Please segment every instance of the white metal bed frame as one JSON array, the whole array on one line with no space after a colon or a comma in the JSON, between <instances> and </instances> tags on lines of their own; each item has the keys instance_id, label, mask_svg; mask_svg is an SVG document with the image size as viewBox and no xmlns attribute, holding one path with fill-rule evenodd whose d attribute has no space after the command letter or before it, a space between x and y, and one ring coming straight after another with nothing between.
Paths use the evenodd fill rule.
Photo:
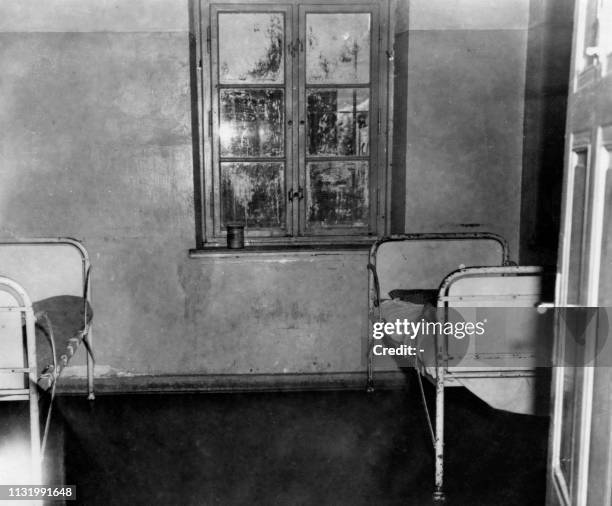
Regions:
<instances>
[{"instance_id":1,"label":"white metal bed frame","mask_svg":"<svg viewBox=\"0 0 612 506\"><path fill-rule=\"evenodd\" d=\"M455 366L449 366L448 341L448 336L435 336L436 352L435 374L433 378L425 372L422 364L417 364L418 372L434 383L436 396L435 423L435 434L431 426L435 458L435 481L434 500L442 502L445 498L443 486L444 470L444 389L448 386L452 387L461 386L460 379L521 378L536 376L537 357L534 355L522 357L529 364L525 366L506 366L496 367L485 363L486 370L475 368ZM446 316L448 309L455 307L451 303L458 301L459 297L448 295L449 289L458 281L471 276L491 275L496 276L540 276L544 274L544 268L536 266L503 266L501 267L477 267L461 269L450 274L445 278L440 286L437 302L438 315L442 309ZM503 300L507 301L509 307L521 302L521 297L511 298L504 295L488 294L480 297L490 301ZM472 302L476 303L477 294Z\"/></svg>"},{"instance_id":2,"label":"white metal bed frame","mask_svg":"<svg viewBox=\"0 0 612 506\"><path fill-rule=\"evenodd\" d=\"M377 273L377 254L380 247L384 244L391 242L416 241L472 241L476 240L493 241L499 245L501 252L497 265L502 266L511 264L509 257L509 252L508 245L505 239L497 234L485 232L476 232L472 233L427 233L399 234L379 239L370 247L368 267L369 274L368 283L368 307L371 314L373 311L372 305L378 307L381 301L380 285ZM368 335L367 368L367 383L366 388L368 392L374 391L374 374L373 353L372 353L374 342L370 328ZM440 277L440 280L450 272L451 268ZM436 281L436 285L431 287L439 286L439 281Z\"/></svg>"},{"instance_id":3,"label":"white metal bed frame","mask_svg":"<svg viewBox=\"0 0 612 506\"><path fill-rule=\"evenodd\" d=\"M50 238L29 238L7 239L0 239L0 248L5 245L33 245L41 245L62 244L74 247L78 252L81 258L83 284L86 285L86 298L91 304L92 298L91 265L89 255L82 243L75 239L64 237ZM94 383L94 360L92 354L87 353L87 396L89 400L95 400ZM87 336L87 343L90 350L93 350L94 342L93 335L93 331L90 327ZM0 265L0 274L4 274L10 276L10 273L3 273Z\"/></svg>"},{"instance_id":4,"label":"white metal bed frame","mask_svg":"<svg viewBox=\"0 0 612 506\"><path fill-rule=\"evenodd\" d=\"M15 374L27 374L28 385L24 388L6 388L0 390L0 401L18 401L25 400L29 402L30 433L31 461L31 479L33 484L40 484L42 479L40 441L40 427L37 384L38 376L36 354L35 319L31 300L22 286L15 281L5 276L0 276L0 289L12 295L16 305L12 307L1 307L0 312L20 312L25 321L26 341L27 365L17 364L13 367L0 368L0 372Z\"/></svg>"},{"instance_id":5,"label":"white metal bed frame","mask_svg":"<svg viewBox=\"0 0 612 506\"><path fill-rule=\"evenodd\" d=\"M0 307L0 312L20 312L25 323L26 348L25 353L25 363L0 368L0 372L17 375L22 374L27 376L27 388L9 387L0 389L0 401L29 401L31 466L30 479L33 484L42 484L41 441L41 436L38 399L39 401L38 384L39 374L37 362L35 325L36 320L30 296L20 282L6 275L0 275L0 290L6 293L15 300L7 307ZM56 244L72 246L77 250L81 260L82 278L86 300L91 302L91 284L90 280L91 266L88 253L79 241L69 238L29 238L19 239L0 240L0 249L4 246L47 246ZM89 400L95 399L94 388L94 361L91 352L93 348L93 340L90 326L86 326L88 351L87 356L87 396Z\"/></svg>"},{"instance_id":6,"label":"white metal bed frame","mask_svg":"<svg viewBox=\"0 0 612 506\"><path fill-rule=\"evenodd\" d=\"M427 373L425 365L416 360L413 364L417 371L433 445L435 462L434 501L439 502L444 501L445 497L443 486L444 464L444 388L448 386L461 386L460 379L465 378L475 379L519 377L535 377L535 368L530 366L526 367L506 367L500 368L488 367L484 370L448 366L448 336L435 336L435 363L433 376ZM498 241L502 248L502 253L498 266L462 268L446 275L439 286L437 300L438 313L442 310L446 312L455 300L447 294L453 284L464 278L475 275L510 276L537 276L543 273L542 267L518 267L510 262L506 241L498 235L486 233L448 234L411 234L394 236L377 241L371 248L368 267L369 271L369 305L371 317L380 319L380 308L377 314L372 309L372 303L379 308L381 301L381 289L377 275L376 256L379 246L390 241L435 240L476 240L481 239ZM422 386L421 374L435 385L435 429L432 425ZM371 328L368 341L367 391L374 391L373 347ZM517 301L509 300L509 307Z\"/></svg>"}]
</instances>

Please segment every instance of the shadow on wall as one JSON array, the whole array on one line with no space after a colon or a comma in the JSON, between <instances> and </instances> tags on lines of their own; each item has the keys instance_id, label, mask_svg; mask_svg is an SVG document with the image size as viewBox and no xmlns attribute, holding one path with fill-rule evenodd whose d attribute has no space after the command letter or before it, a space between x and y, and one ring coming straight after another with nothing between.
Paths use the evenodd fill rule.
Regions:
<instances>
[{"instance_id":1,"label":"shadow on wall","mask_svg":"<svg viewBox=\"0 0 612 506\"><path fill-rule=\"evenodd\" d=\"M564 149L567 97L569 81L573 24L573 3L568 0L557 1L533 0L528 40L526 73L521 227L521 264L556 265L561 215L561 197L564 161Z\"/></svg>"}]
</instances>

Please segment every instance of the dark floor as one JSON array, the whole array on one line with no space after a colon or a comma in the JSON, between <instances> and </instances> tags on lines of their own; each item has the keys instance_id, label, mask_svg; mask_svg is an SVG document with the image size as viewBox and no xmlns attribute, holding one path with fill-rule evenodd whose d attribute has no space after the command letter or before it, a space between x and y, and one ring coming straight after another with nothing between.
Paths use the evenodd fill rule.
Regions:
<instances>
[{"instance_id":1,"label":"dark floor","mask_svg":"<svg viewBox=\"0 0 612 506\"><path fill-rule=\"evenodd\" d=\"M80 397L57 398L48 461L57 476L65 473L65 483L77 485L78 504L95 505L352 505L430 505L433 477L433 454L414 377L407 391L339 392L100 396L92 404ZM446 485L449 505L524 506L544 504L547 419L508 414L491 409L463 389L447 389ZM0 403L0 430L5 437L26 409L9 407L12 403ZM430 402L434 393L429 389Z\"/></svg>"}]
</instances>

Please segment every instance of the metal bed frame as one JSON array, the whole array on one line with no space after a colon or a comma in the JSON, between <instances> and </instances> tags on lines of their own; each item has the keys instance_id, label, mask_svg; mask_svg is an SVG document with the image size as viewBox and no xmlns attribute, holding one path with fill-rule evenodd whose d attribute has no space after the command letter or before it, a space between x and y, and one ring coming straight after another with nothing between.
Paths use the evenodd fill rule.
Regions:
<instances>
[{"instance_id":1,"label":"metal bed frame","mask_svg":"<svg viewBox=\"0 0 612 506\"><path fill-rule=\"evenodd\" d=\"M369 254L369 261L367 266L369 274L368 283L368 304L369 312L379 311L381 299L380 292L380 285L377 273L377 254L381 245L390 242L415 241L449 241L482 240L492 240L498 243L501 248L501 255L498 266L511 265L509 258L509 251L507 241L501 236L493 233L483 232L475 232L473 233L425 233L403 234L392 235L378 240L371 246ZM368 337L367 366L367 383L366 388L368 392L374 391L374 378L373 355L372 351L374 342L371 330L369 328Z\"/></svg>"},{"instance_id":2,"label":"metal bed frame","mask_svg":"<svg viewBox=\"0 0 612 506\"><path fill-rule=\"evenodd\" d=\"M0 401L16 401L25 400L29 402L31 460L31 480L33 484L40 484L42 479L40 441L40 428L37 381L38 377L36 355L35 319L31 300L22 286L14 280L4 276L0 276L0 290L12 295L16 305L11 307L0 307L1 312L19 312L25 321L27 365L17 364L12 367L0 368L0 372L6 373L27 375L27 388L12 388L0 389Z\"/></svg>"},{"instance_id":3,"label":"metal bed frame","mask_svg":"<svg viewBox=\"0 0 612 506\"><path fill-rule=\"evenodd\" d=\"M27 386L13 387L9 385L5 388L0 389L0 401L28 401L29 407L31 468L30 475L31 484L42 484L42 461L41 436L38 401L39 397L38 386L39 374L37 362L35 325L36 321L31 298L21 282L5 275L0 275L0 290L12 298L11 302L6 306L0 307L0 312L16 312L21 313L25 328L26 348L22 363L0 368L0 372L18 375L23 374L27 380ZM76 249L81 259L82 279L84 290L83 295L87 301L91 301L90 264L88 253L80 242L70 238L29 238L27 239L12 239L0 241L0 249L4 245L15 246L28 245L35 246L39 245L46 246L56 244L67 245ZM95 399L94 388L94 361L92 355L87 353L87 396L89 400ZM87 329L86 345L91 353L93 342L90 325ZM43 447L46 436L46 430L43 439ZM53 380L58 380L54 375ZM33 503L39 504L39 500Z\"/></svg>"},{"instance_id":4,"label":"metal bed frame","mask_svg":"<svg viewBox=\"0 0 612 506\"><path fill-rule=\"evenodd\" d=\"M86 297L88 301L92 302L91 265L89 255L82 243L75 239L63 237L51 238L29 238L7 239L0 239L0 249L4 245L41 245L62 244L74 247L78 252L81 258L83 283L86 288ZM87 396L89 400L95 400L94 383L94 360L92 354L87 353ZM90 327L87 337L87 343L90 350L93 350L94 341L93 338L93 331ZM11 273L2 273L10 275Z\"/></svg>"},{"instance_id":5,"label":"metal bed frame","mask_svg":"<svg viewBox=\"0 0 612 506\"><path fill-rule=\"evenodd\" d=\"M417 364L418 376L423 375L434 383L436 396L435 421L435 433L428 414L428 422L433 442L435 458L435 483L434 500L443 501L445 497L443 488L444 458L444 390L446 386L461 386L460 379L510 378L535 377L535 359L533 365L523 367L511 366L503 366L496 368L485 363L486 371L476 368L449 366L448 336L435 336L435 374L433 378L423 370L423 364ZM488 275L499 276L540 276L544 274L544 268L535 266L503 266L501 267L476 267L461 269L449 274L440 285L437 301L438 312L443 311L445 316L443 321L448 321L448 310L453 307L452 303L462 298L448 295L449 289L457 282L468 277ZM494 295L487 295L486 299L497 300L505 297L510 303L520 302L520 297L513 297ZM525 356L527 360L536 357Z\"/></svg>"},{"instance_id":6,"label":"metal bed frame","mask_svg":"<svg viewBox=\"0 0 612 506\"><path fill-rule=\"evenodd\" d=\"M448 336L435 336L435 374L433 378L425 371L425 367L416 359L414 363L418 378L434 451L435 461L434 501L441 502L445 500L443 485L444 457L444 386L460 386L457 380L463 378L490 378L535 376L534 368L512 368L481 370L448 368ZM381 239L374 243L370 251L368 268L369 272L369 300L370 318L380 320L381 289L377 273L376 257L380 245L391 241L456 240L494 240L500 244L502 253L498 266L462 268L445 276L438 288L437 307L445 311L445 318L454 298L447 295L450 287L459 280L475 274L481 275L539 275L544 271L539 267L518 267L510 261L507 243L500 235L489 233L460 233L454 234L437 233L433 234L415 234L397 235ZM435 430L432 425L421 380L421 375L431 380L435 386ZM367 373L367 392L374 391L373 346L372 332L370 327L368 340Z\"/></svg>"}]
</instances>

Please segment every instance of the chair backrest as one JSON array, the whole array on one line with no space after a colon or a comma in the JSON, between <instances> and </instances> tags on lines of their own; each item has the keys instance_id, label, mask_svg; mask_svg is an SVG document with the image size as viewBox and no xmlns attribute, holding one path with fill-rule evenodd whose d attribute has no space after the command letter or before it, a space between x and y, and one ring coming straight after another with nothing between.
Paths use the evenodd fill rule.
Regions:
<instances>
[{"instance_id":1,"label":"chair backrest","mask_svg":"<svg viewBox=\"0 0 612 506\"><path fill-rule=\"evenodd\" d=\"M381 241L374 246L371 255L371 262L375 264L379 285L381 299L389 298L389 292L395 289L437 289L448 274L462 267L473 266L502 266L507 259L506 243L499 237L489 234L415 234L408 236L396 236Z\"/></svg>"}]
</instances>

